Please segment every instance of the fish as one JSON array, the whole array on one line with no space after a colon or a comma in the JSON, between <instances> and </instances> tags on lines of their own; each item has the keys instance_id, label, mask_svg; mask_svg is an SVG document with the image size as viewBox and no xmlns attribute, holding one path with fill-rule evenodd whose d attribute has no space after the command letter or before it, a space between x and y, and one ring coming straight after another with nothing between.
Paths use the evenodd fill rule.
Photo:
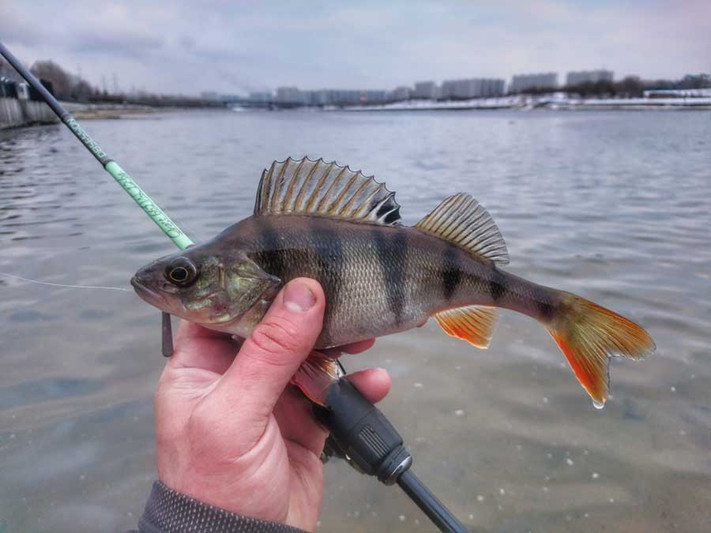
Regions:
<instances>
[{"instance_id":1,"label":"fish","mask_svg":"<svg viewBox=\"0 0 711 533\"><path fill-rule=\"evenodd\" d=\"M459 193L445 199L414 226L403 225L395 195L386 185L349 167L305 157L275 162L261 173L253 214L226 229L211 240L159 259L139 269L130 281L139 297L163 311L211 329L246 338L263 317L279 290L293 278L306 277L320 281L327 299L323 327L312 354L292 381L318 403L329 380L340 375L336 361L323 355L325 350L371 338L406 331L433 319L445 333L479 348L488 348L497 318L497 308L512 310L533 318L544 326L562 352L577 379L598 408L603 406L609 395L609 359L616 355L639 361L654 351L656 346L647 332L634 322L575 294L537 284L501 269L510 261L504 239L489 212L469 194Z\"/></svg>"}]
</instances>

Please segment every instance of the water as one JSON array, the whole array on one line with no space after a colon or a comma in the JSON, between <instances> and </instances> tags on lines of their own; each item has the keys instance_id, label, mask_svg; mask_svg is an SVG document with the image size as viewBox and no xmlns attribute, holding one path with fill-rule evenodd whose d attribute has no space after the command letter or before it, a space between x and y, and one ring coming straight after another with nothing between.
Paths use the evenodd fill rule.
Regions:
<instances>
[{"instance_id":1,"label":"water","mask_svg":"<svg viewBox=\"0 0 711 533\"><path fill-rule=\"evenodd\" d=\"M708 531L711 494L711 114L700 112L599 113L511 112L403 113L195 112L86 123L88 130L197 242L250 214L259 173L274 159L294 155L323 156L375 174L397 192L406 222L414 223L448 194L469 191L491 211L509 245L511 272L588 297L645 325L657 343L658 352L646 362L612 361L612 398L602 411L595 409L543 328L520 314L503 312L490 349L481 352L440 332L435 325L381 339L370 352L343 360L349 370L384 365L394 378L393 390L382 405L414 452L416 473L475 531L519 532L608 531ZM41 287L0 276L0 532L120 531L135 526L154 476L151 394L164 361L160 355L159 314L130 293ZM137 267L175 249L63 127L52 126L0 133L0 271L55 283L124 286ZM321 530L339 532L378 531L432 531L430 523L404 495L333 461L327 467Z\"/></svg>"}]
</instances>

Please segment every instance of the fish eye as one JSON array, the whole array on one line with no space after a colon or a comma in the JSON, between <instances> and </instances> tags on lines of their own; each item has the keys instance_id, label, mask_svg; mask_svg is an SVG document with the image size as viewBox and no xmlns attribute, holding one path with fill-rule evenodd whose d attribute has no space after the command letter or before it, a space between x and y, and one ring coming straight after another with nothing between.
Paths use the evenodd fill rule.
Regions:
<instances>
[{"instance_id":1,"label":"fish eye","mask_svg":"<svg viewBox=\"0 0 711 533\"><path fill-rule=\"evenodd\" d=\"M165 271L165 276L167 280L176 285L182 287L190 286L197 279L197 269L193 263L188 259L184 257L176 259L168 265Z\"/></svg>"}]
</instances>

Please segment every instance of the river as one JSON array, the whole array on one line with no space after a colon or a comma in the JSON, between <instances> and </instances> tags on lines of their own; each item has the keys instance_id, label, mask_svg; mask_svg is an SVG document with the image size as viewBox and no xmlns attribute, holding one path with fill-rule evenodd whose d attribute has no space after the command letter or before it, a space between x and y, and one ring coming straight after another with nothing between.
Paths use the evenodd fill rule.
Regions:
<instances>
[{"instance_id":1,"label":"river","mask_svg":"<svg viewBox=\"0 0 711 533\"><path fill-rule=\"evenodd\" d=\"M328 158L375 175L396 193L405 222L412 225L449 194L468 191L491 212L509 246L510 272L587 297L642 324L656 340L657 352L645 362L611 361L612 396L605 409L595 410L546 331L530 318L503 311L489 351L481 351L443 334L432 321L424 328L380 339L370 352L342 359L348 370L382 365L393 375L393 390L380 407L400 430L413 453L417 475L475 532L699 532L711 529L711 117L708 112L533 112L487 111L389 113L216 111L167 113L85 123L87 130L196 241L204 241L251 212L260 171L275 159L305 155ZM160 353L159 313L129 292L60 288L36 285L0 275L0 532L118 532L135 526L154 477L152 393L163 363ZM137 267L175 250L66 129L59 125L0 132L0 272L56 283L125 287ZM319 530L331 532L432 531L430 523L397 487L385 487L334 460L326 466L326 490Z\"/></svg>"}]
</instances>

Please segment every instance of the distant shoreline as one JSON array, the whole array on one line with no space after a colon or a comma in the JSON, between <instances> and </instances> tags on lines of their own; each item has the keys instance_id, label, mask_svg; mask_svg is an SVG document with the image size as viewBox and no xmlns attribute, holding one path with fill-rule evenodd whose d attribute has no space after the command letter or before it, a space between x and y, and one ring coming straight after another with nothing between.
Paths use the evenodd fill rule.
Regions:
<instances>
[{"instance_id":1,"label":"distant shoreline","mask_svg":"<svg viewBox=\"0 0 711 533\"><path fill-rule=\"evenodd\" d=\"M150 106L131 104L88 104L69 102L63 102L64 106L72 115L76 120L82 120L119 119L128 115L139 115L155 113L159 108Z\"/></svg>"},{"instance_id":2,"label":"distant shoreline","mask_svg":"<svg viewBox=\"0 0 711 533\"><path fill-rule=\"evenodd\" d=\"M451 111L474 110L568 110L572 111L581 110L624 110L629 111L652 110L711 110L711 97L693 98L638 98L616 99L574 99L558 96L549 97L511 96L505 97L465 100L459 101L419 101L413 100L382 105L333 108L325 108L325 110L338 110L359 112L370 111L431 111L436 110Z\"/></svg>"}]
</instances>

